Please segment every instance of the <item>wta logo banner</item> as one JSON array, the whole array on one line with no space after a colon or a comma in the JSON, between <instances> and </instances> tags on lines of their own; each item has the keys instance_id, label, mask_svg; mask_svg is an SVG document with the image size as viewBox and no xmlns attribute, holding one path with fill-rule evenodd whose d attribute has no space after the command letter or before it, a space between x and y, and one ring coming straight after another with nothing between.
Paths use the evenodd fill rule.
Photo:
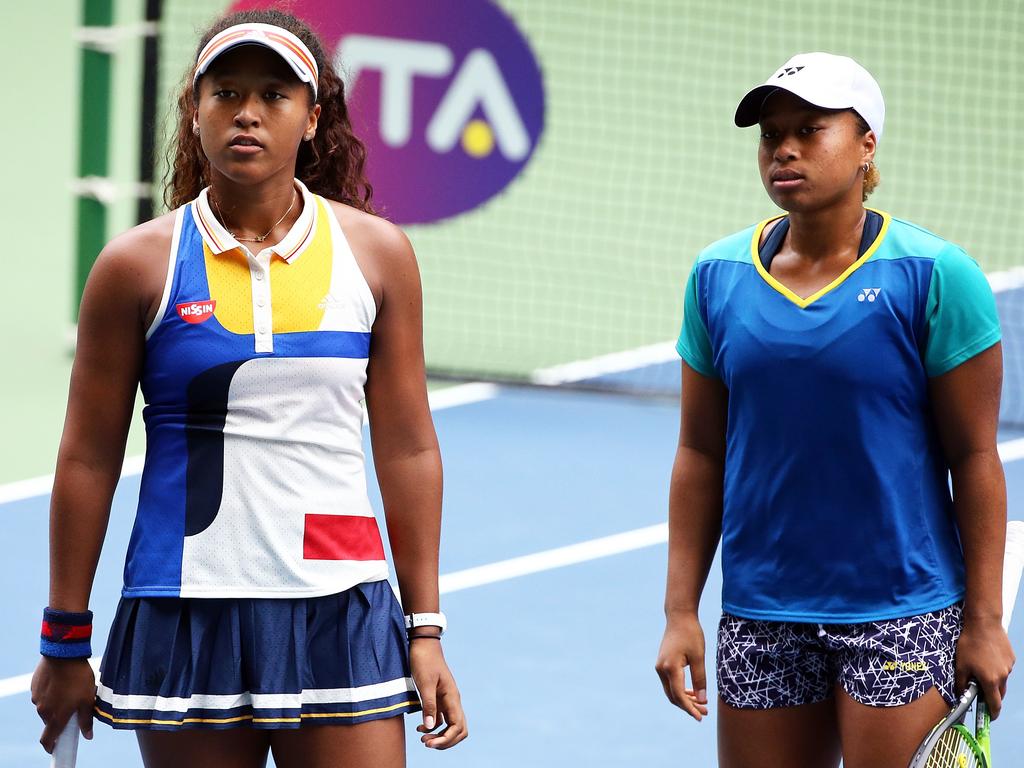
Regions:
<instances>
[{"instance_id":1,"label":"wta logo banner","mask_svg":"<svg viewBox=\"0 0 1024 768\"><path fill-rule=\"evenodd\" d=\"M526 38L508 15L491 0L395 0L385 3L340 3L335 0L296 0L290 9L316 29L346 82L352 128L368 149L367 174L374 189L374 206L397 224L430 223L472 210L501 192L529 163L544 127L545 100L541 70ZM236 10L269 6L267 2L238 2Z\"/></svg>"}]
</instances>

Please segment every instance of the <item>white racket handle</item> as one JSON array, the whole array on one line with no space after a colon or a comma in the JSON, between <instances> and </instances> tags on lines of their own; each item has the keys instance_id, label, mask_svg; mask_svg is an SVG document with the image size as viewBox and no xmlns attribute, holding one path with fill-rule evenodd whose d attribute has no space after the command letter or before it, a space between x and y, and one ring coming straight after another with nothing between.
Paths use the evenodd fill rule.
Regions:
<instances>
[{"instance_id":1,"label":"white racket handle","mask_svg":"<svg viewBox=\"0 0 1024 768\"><path fill-rule=\"evenodd\" d=\"M51 768L75 768L79 741L80 729L77 715L73 712L67 724L57 739L52 756Z\"/></svg>"},{"instance_id":2,"label":"white racket handle","mask_svg":"<svg viewBox=\"0 0 1024 768\"><path fill-rule=\"evenodd\" d=\"M1010 623L1024 567L1024 521L1010 521L1007 526L1006 543L1003 574L1003 627L1008 630Z\"/></svg>"}]
</instances>

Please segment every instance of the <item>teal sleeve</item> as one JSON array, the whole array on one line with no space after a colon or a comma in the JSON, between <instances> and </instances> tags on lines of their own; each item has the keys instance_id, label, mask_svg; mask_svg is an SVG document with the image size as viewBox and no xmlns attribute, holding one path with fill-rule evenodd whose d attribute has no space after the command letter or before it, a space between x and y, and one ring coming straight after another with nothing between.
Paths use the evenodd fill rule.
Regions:
<instances>
[{"instance_id":1,"label":"teal sleeve","mask_svg":"<svg viewBox=\"0 0 1024 768\"><path fill-rule=\"evenodd\" d=\"M682 329L676 345L677 352L690 367L705 376L718 378L718 374L714 367L710 339L699 308L698 289L698 267L696 263L690 273L685 292L684 311Z\"/></svg>"},{"instance_id":2,"label":"teal sleeve","mask_svg":"<svg viewBox=\"0 0 1024 768\"><path fill-rule=\"evenodd\" d=\"M978 264L962 250L951 245L937 256L933 269L926 307L927 337L924 356L925 369L930 378L947 372L998 342L1001 336L995 301L990 285Z\"/></svg>"}]
</instances>

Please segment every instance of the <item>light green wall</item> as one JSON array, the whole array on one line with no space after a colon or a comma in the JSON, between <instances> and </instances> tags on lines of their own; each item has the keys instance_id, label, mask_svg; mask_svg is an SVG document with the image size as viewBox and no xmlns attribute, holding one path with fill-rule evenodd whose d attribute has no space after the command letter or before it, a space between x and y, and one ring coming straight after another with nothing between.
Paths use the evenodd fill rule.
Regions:
<instances>
[{"instance_id":1,"label":"light green wall","mask_svg":"<svg viewBox=\"0 0 1024 768\"><path fill-rule=\"evenodd\" d=\"M0 120L0 146L4 147L4 183L0 198L0 225L8 240L4 259L5 279L0 282L0 346L5 352L4 376L0 377L0 392L6 405L0 411L0 483L52 472L63 419L71 366L70 341L74 277L74 199L69 186L76 173L77 151L79 52L73 37L79 22L80 4L73 0L39 3L12 3L5 7L5 24L11 32L0 50L0 68L15 80L14 95ZM138 72L140 64L140 43L137 38L120 44L114 65L114 105L111 168L114 179L135 179L137 163ZM133 224L135 202L127 200L112 209L108 225L111 236ZM121 0L115 6L119 23L139 21L141 3ZM143 443L134 429L130 449L139 452Z\"/></svg>"}]
</instances>

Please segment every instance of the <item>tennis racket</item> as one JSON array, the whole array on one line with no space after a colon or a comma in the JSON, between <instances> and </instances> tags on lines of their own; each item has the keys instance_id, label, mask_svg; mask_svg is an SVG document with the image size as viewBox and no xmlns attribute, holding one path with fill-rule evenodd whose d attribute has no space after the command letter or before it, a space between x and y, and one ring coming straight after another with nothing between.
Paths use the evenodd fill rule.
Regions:
<instances>
[{"instance_id":1,"label":"tennis racket","mask_svg":"<svg viewBox=\"0 0 1024 768\"><path fill-rule=\"evenodd\" d=\"M78 718L73 712L67 724L57 739L52 755L51 768L75 768L80 732Z\"/></svg>"},{"instance_id":2,"label":"tennis racket","mask_svg":"<svg viewBox=\"0 0 1024 768\"><path fill-rule=\"evenodd\" d=\"M51 768L75 768L80 734L79 722L76 714L72 713L68 723L57 739L52 757ZM100 659L97 657L93 657L88 660L98 680Z\"/></svg>"},{"instance_id":3,"label":"tennis racket","mask_svg":"<svg viewBox=\"0 0 1024 768\"><path fill-rule=\"evenodd\" d=\"M990 719L986 704L976 682L971 681L967 689L951 711L928 735L911 760L910 768L991 768L990 741L989 737ZM1003 579L1003 627L1008 630L1024 565L1024 522L1014 520L1008 524ZM967 713L974 707L974 726L973 731L966 725Z\"/></svg>"}]
</instances>

